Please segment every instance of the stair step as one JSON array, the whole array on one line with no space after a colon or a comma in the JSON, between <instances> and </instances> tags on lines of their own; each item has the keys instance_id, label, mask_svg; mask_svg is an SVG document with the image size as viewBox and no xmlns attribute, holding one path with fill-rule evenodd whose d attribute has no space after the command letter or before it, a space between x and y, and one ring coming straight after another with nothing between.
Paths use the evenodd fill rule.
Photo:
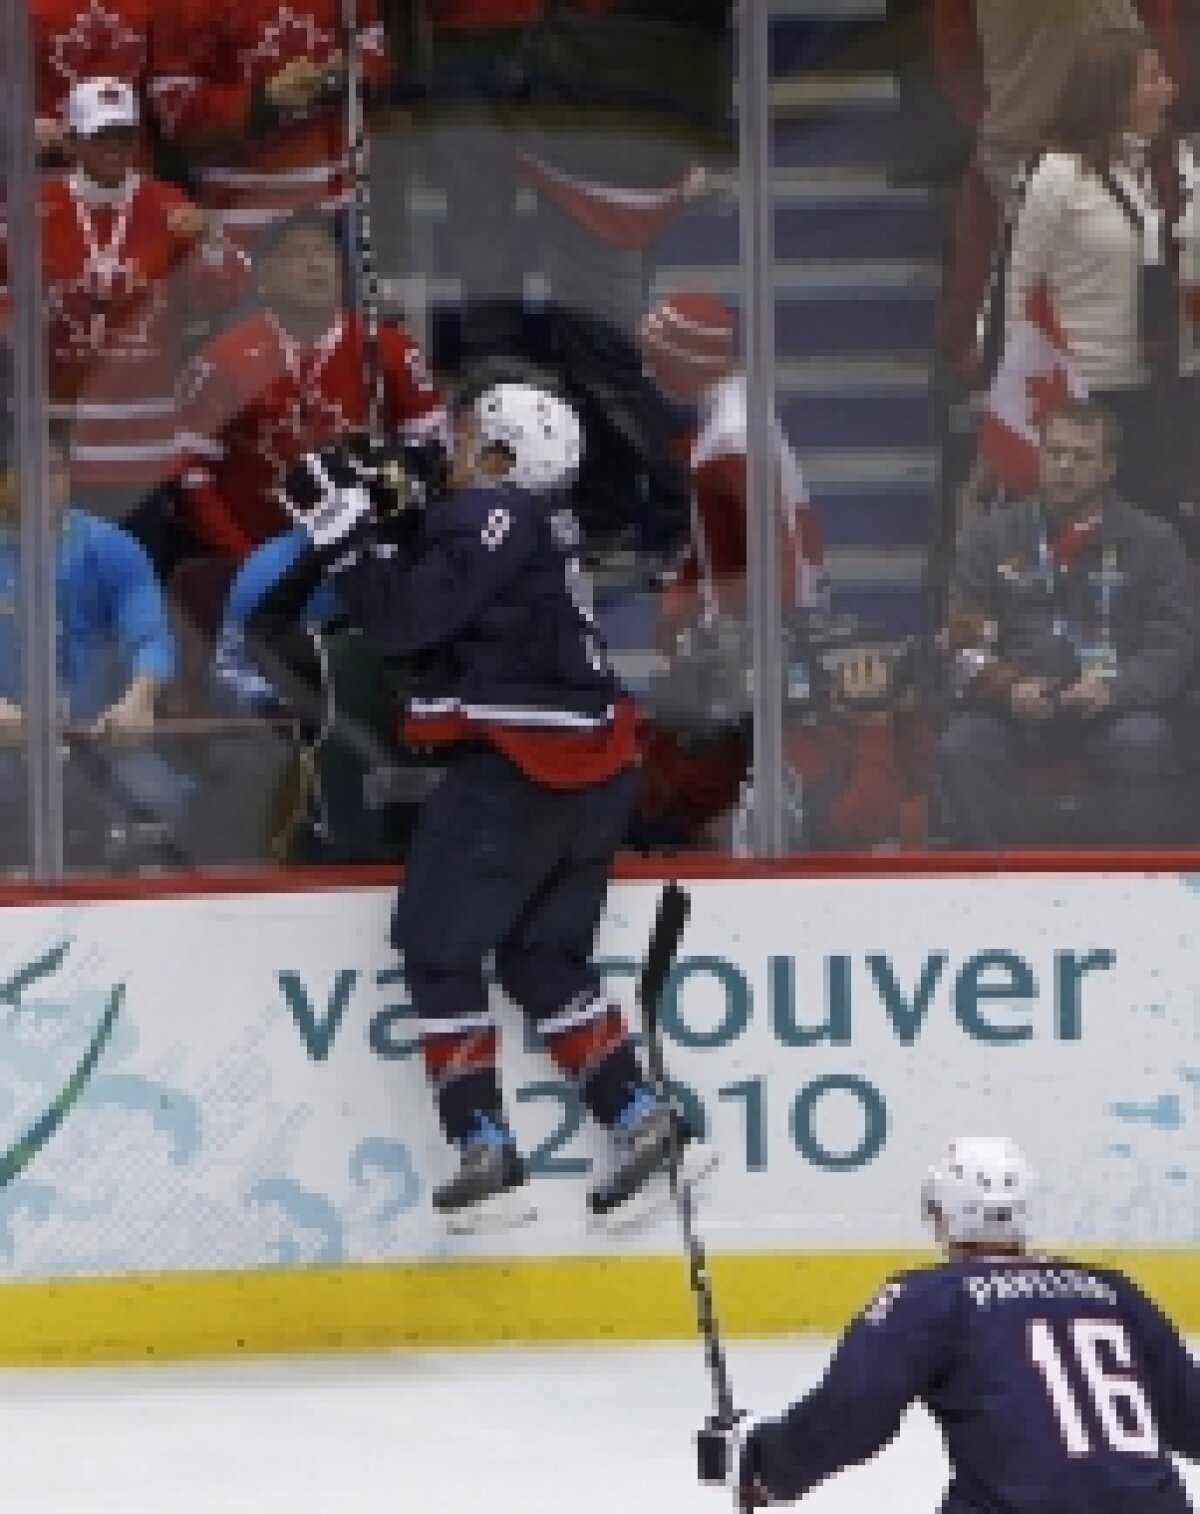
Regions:
<instances>
[{"instance_id":1,"label":"stair step","mask_svg":"<svg viewBox=\"0 0 1200 1514\"><path fill-rule=\"evenodd\" d=\"M937 518L937 498L931 488L851 486L825 487L810 484L810 494L820 518L828 548L875 546L883 550L898 547L925 547L932 538Z\"/></svg>"},{"instance_id":2,"label":"stair step","mask_svg":"<svg viewBox=\"0 0 1200 1514\"><path fill-rule=\"evenodd\" d=\"M889 549L867 545L858 547L839 547L826 553L826 568L835 587L916 588L922 586L927 568L927 553L924 547L897 548Z\"/></svg>"},{"instance_id":3,"label":"stair step","mask_svg":"<svg viewBox=\"0 0 1200 1514\"><path fill-rule=\"evenodd\" d=\"M937 264L923 260L860 259L781 261L775 265L775 291L782 297L810 296L833 299L879 294L908 293L915 298L935 300L942 278ZM660 265L656 270L652 286L660 293L683 287L696 287L696 280L703 280L703 286L736 301L743 283L739 266L723 263L683 269Z\"/></svg>"},{"instance_id":4,"label":"stair step","mask_svg":"<svg viewBox=\"0 0 1200 1514\"><path fill-rule=\"evenodd\" d=\"M914 585L907 587L884 587L854 584L833 587L833 605L838 613L856 615L894 636L925 636L930 631L930 606L927 592L924 587Z\"/></svg>"},{"instance_id":5,"label":"stair step","mask_svg":"<svg viewBox=\"0 0 1200 1514\"><path fill-rule=\"evenodd\" d=\"M783 19L791 17L843 18L868 16L880 19L887 14L888 0L768 0L768 8L773 19Z\"/></svg>"},{"instance_id":6,"label":"stair step","mask_svg":"<svg viewBox=\"0 0 1200 1514\"><path fill-rule=\"evenodd\" d=\"M865 71L838 72L827 70L817 73L801 70L773 78L771 85L772 112L775 119L804 120L837 112L849 114L897 108L899 103L899 86L895 76L887 72Z\"/></svg>"},{"instance_id":7,"label":"stair step","mask_svg":"<svg viewBox=\"0 0 1200 1514\"><path fill-rule=\"evenodd\" d=\"M772 161L779 168L879 165L889 162L894 152L899 112L893 99L839 105L819 112L776 113L773 132Z\"/></svg>"},{"instance_id":8,"label":"stair step","mask_svg":"<svg viewBox=\"0 0 1200 1514\"><path fill-rule=\"evenodd\" d=\"M893 190L878 185L855 182L800 186L793 182L776 185L774 197L775 256L781 260L868 258L884 247L895 258L909 262L934 259L938 254L938 235L926 193L920 189ZM737 262L740 250L740 221L737 203L714 195L675 222L657 247L660 263Z\"/></svg>"},{"instance_id":9,"label":"stair step","mask_svg":"<svg viewBox=\"0 0 1200 1514\"><path fill-rule=\"evenodd\" d=\"M803 451L801 459L806 478L812 490L857 489L910 491L934 489L938 478L938 458L931 448L918 447L831 449L809 448Z\"/></svg>"},{"instance_id":10,"label":"stair step","mask_svg":"<svg viewBox=\"0 0 1200 1514\"><path fill-rule=\"evenodd\" d=\"M862 391L831 386L826 393L780 393L778 406L786 432L796 448L802 452L814 447L841 448L896 448L933 441L933 419L928 395L923 391L889 390Z\"/></svg>"},{"instance_id":11,"label":"stair step","mask_svg":"<svg viewBox=\"0 0 1200 1514\"><path fill-rule=\"evenodd\" d=\"M929 393L932 382L932 359L926 355L893 356L881 354L865 357L791 359L777 363L777 383L781 394L823 392L830 387L853 393L870 393L881 389L888 392Z\"/></svg>"},{"instance_id":12,"label":"stair step","mask_svg":"<svg viewBox=\"0 0 1200 1514\"><path fill-rule=\"evenodd\" d=\"M927 290L872 288L842 289L834 288L781 291L776 301L776 349L781 356L828 354L869 354L883 347L890 352L927 352L933 344L935 304Z\"/></svg>"},{"instance_id":13,"label":"stair step","mask_svg":"<svg viewBox=\"0 0 1200 1514\"><path fill-rule=\"evenodd\" d=\"M820 11L788 12L772 11L770 30L770 66L773 77L779 78L798 72L847 72L847 64L862 54L864 44L870 45L872 34L878 32L880 17L878 10L859 9L834 12L828 8Z\"/></svg>"}]
</instances>

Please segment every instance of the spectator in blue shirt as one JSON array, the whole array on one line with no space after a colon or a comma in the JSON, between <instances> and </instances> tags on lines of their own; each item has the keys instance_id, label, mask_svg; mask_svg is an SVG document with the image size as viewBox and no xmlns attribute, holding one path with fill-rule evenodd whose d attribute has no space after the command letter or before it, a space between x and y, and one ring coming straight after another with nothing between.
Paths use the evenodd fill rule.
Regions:
<instances>
[{"instance_id":1,"label":"spectator in blue shirt","mask_svg":"<svg viewBox=\"0 0 1200 1514\"><path fill-rule=\"evenodd\" d=\"M88 726L96 733L144 733L153 726L156 693L174 674L174 649L164 601L148 557L134 538L112 523L70 507L69 434L57 426L51 430L49 450L49 504L56 530L56 589L59 630L58 659L59 692L72 726ZM23 672L20 639L20 521L15 482L10 473L0 494L5 506L0 513L0 727L20 726Z\"/></svg>"},{"instance_id":2,"label":"spectator in blue shirt","mask_svg":"<svg viewBox=\"0 0 1200 1514\"><path fill-rule=\"evenodd\" d=\"M64 426L51 425L48 456L48 503L55 535L58 691L65 722L75 732L111 738L110 756L91 765L116 806L128 806L160 818L181 808L189 785L144 743L153 730L157 696L174 674L175 654L165 602L148 557L136 540L119 527L71 506L70 433ZM10 749L0 753L0 808L24 801L24 779L18 748L23 735L23 670L20 599L20 509L15 471L7 451L0 455L0 743Z\"/></svg>"}]
</instances>

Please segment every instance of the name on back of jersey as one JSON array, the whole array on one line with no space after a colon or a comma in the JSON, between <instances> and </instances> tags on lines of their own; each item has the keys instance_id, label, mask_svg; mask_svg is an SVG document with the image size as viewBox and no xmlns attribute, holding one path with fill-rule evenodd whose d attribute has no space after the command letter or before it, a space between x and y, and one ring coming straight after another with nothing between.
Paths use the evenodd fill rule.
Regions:
<instances>
[{"instance_id":1,"label":"name on back of jersey","mask_svg":"<svg viewBox=\"0 0 1200 1514\"><path fill-rule=\"evenodd\" d=\"M1111 1283L1088 1272L1073 1268L1026 1268L1005 1267L981 1274L972 1274L963 1279L964 1289L977 1307L986 1309L998 1304L1033 1300L1060 1301L1080 1300L1114 1306L1120 1301Z\"/></svg>"}]
</instances>

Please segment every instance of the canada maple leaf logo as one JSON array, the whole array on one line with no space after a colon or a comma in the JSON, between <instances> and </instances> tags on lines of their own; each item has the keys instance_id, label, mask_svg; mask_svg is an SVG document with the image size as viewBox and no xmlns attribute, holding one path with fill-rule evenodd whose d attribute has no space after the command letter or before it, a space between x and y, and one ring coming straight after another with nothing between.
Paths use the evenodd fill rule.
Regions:
<instances>
[{"instance_id":1,"label":"canada maple leaf logo","mask_svg":"<svg viewBox=\"0 0 1200 1514\"><path fill-rule=\"evenodd\" d=\"M1072 390L1066 368L1056 364L1052 369L1029 375L1024 384L1028 396L1030 422L1035 430L1040 430L1044 422L1072 398Z\"/></svg>"},{"instance_id":2,"label":"canada maple leaf logo","mask_svg":"<svg viewBox=\"0 0 1200 1514\"><path fill-rule=\"evenodd\" d=\"M306 58L319 66L329 63L337 51L337 40L334 33L320 26L311 11L297 12L287 5L281 5L274 19L263 28L258 44L244 55L243 68L248 79L258 73L258 65L266 65L268 71L299 58Z\"/></svg>"},{"instance_id":3,"label":"canada maple leaf logo","mask_svg":"<svg viewBox=\"0 0 1200 1514\"><path fill-rule=\"evenodd\" d=\"M146 42L144 34L132 29L117 12L106 9L100 0L89 0L89 4L78 10L70 28L55 38L49 57L50 68L68 90L82 80L105 74L132 81L142 76L146 63Z\"/></svg>"},{"instance_id":4,"label":"canada maple leaf logo","mask_svg":"<svg viewBox=\"0 0 1200 1514\"><path fill-rule=\"evenodd\" d=\"M166 297L161 280L148 279L136 265L122 264L114 271L110 281L102 281L93 269L84 269L75 279L57 282L49 292L48 302L59 345L69 349L75 355L94 355L119 349L123 355L145 356L153 344L153 332L165 313Z\"/></svg>"},{"instance_id":5,"label":"canada maple leaf logo","mask_svg":"<svg viewBox=\"0 0 1200 1514\"><path fill-rule=\"evenodd\" d=\"M296 394L259 429L259 453L271 469L277 482L281 481L286 471L301 454L350 429L352 424L341 403L317 392L306 396Z\"/></svg>"}]
</instances>

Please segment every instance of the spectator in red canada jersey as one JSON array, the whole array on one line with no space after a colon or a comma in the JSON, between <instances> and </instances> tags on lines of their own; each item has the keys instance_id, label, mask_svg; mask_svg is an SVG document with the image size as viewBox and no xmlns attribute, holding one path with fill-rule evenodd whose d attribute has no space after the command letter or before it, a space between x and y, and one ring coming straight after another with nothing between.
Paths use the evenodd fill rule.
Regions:
<instances>
[{"instance_id":1,"label":"spectator in red canada jersey","mask_svg":"<svg viewBox=\"0 0 1200 1514\"><path fill-rule=\"evenodd\" d=\"M229 233L247 243L277 216L304 208L337 209L348 196L348 153L345 78L348 42L342 20L342 0L175 0L160 29L154 92L165 135L190 157L198 199ZM375 0L358 0L356 10L367 100L383 92L389 77L384 32Z\"/></svg>"},{"instance_id":2,"label":"spectator in red canada jersey","mask_svg":"<svg viewBox=\"0 0 1200 1514\"><path fill-rule=\"evenodd\" d=\"M56 157L65 149L66 103L73 88L85 80L101 77L116 78L132 86L144 102L152 63L154 0L29 0L34 49L36 127L38 144L44 153Z\"/></svg>"},{"instance_id":3,"label":"spectator in red canada jersey","mask_svg":"<svg viewBox=\"0 0 1200 1514\"><path fill-rule=\"evenodd\" d=\"M342 253L333 221L315 209L275 222L255 251L262 308L217 336L197 356L185 377L182 398L185 460L182 487L185 519L206 549L237 564L255 546L288 526L277 495L289 466L339 435L366 425L368 387L361 320L346 308L342 284ZM446 435L443 397L427 371L420 349L400 327L385 322L379 331L378 354L384 381L384 428L412 435Z\"/></svg>"},{"instance_id":4,"label":"spectator in red canada jersey","mask_svg":"<svg viewBox=\"0 0 1200 1514\"><path fill-rule=\"evenodd\" d=\"M43 273L49 332L49 373L52 414L73 424L73 479L79 501L94 514L121 521L157 559L165 549L164 490L178 474L176 391L184 363L184 329L198 314L211 315L233 306L249 288L249 266L243 255L223 240L204 215L178 189L139 172L139 107L132 85L120 79L85 79L74 86L66 102L67 141L77 165L71 172L43 179L40 189ZM0 240L0 280L6 280L6 244Z\"/></svg>"},{"instance_id":5,"label":"spectator in red canada jersey","mask_svg":"<svg viewBox=\"0 0 1200 1514\"><path fill-rule=\"evenodd\" d=\"M727 306L706 292L680 292L661 302L644 317L638 333L645 362L654 381L675 400L695 406L696 427L678 443L688 460L692 483L692 529L690 546L661 604L660 635L664 649L670 657L697 627L714 628L723 617L745 617L747 589L747 400L745 376L737 369L734 317ZM745 770L745 745L734 735L692 751L669 732L653 731L646 743L644 813L653 820L669 815L695 837L734 805ZM781 429L777 425L775 495L779 518L779 560L785 609L814 608L824 601L823 541L819 520L811 507L797 461Z\"/></svg>"},{"instance_id":6,"label":"spectator in red canada jersey","mask_svg":"<svg viewBox=\"0 0 1200 1514\"><path fill-rule=\"evenodd\" d=\"M736 366L736 340L733 313L717 298L704 292L679 292L662 301L643 318L638 335L646 364L655 382L676 400L695 406L696 429L679 443L687 450L693 486L692 541L663 611L670 624L744 611L747 555L746 379ZM794 453L777 424L775 485L780 527L780 558L785 606L812 607L823 599L823 545L820 523L811 506Z\"/></svg>"},{"instance_id":7,"label":"spectator in red canada jersey","mask_svg":"<svg viewBox=\"0 0 1200 1514\"><path fill-rule=\"evenodd\" d=\"M745 376L737 370L734 319L726 305L705 292L678 293L660 303L643 320L638 334L649 373L672 397L695 406L697 426L684 441L692 478L692 542L675 579L663 598L661 628L668 657L687 647L696 630L746 618L747 609L747 397ZM855 850L898 838L910 843L920 836L926 736L918 711L897 699L888 659L867 645L848 657L832 695L827 720L790 724L784 735L788 772L799 778L805 793L804 845ZM650 836L712 842L733 810L747 771L748 748L736 733L700 741L655 728L644 739L642 819ZM778 515L777 550L785 620L806 619L829 606L821 523L810 503L798 463L780 426L776 423L774 494Z\"/></svg>"}]
</instances>

